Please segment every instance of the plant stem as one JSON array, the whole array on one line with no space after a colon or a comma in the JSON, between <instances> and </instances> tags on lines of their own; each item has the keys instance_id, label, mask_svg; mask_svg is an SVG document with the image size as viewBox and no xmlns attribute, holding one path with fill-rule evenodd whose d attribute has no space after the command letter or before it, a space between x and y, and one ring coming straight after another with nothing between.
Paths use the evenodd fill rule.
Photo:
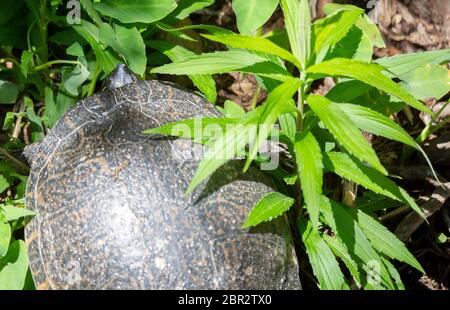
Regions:
<instances>
[{"instance_id":1,"label":"plant stem","mask_svg":"<svg viewBox=\"0 0 450 310\"><path fill-rule=\"evenodd\" d=\"M97 63L93 77L89 87L88 94L86 95L91 96L92 96L95 91L96 84L98 79L98 77L101 71L99 66Z\"/></svg>"},{"instance_id":2,"label":"plant stem","mask_svg":"<svg viewBox=\"0 0 450 310\"><path fill-rule=\"evenodd\" d=\"M44 69L45 69L50 66L56 64L82 64L78 61L68 60L54 60L35 67L34 70L37 71Z\"/></svg>"}]
</instances>

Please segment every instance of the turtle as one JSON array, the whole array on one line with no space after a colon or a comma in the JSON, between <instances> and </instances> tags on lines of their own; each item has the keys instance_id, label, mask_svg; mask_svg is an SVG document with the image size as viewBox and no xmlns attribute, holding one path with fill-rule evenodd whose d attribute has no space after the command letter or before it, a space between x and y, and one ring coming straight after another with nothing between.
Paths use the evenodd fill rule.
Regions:
<instances>
[{"instance_id":1,"label":"turtle","mask_svg":"<svg viewBox=\"0 0 450 310\"><path fill-rule=\"evenodd\" d=\"M60 119L41 142L27 146L23 153L30 163L31 171L26 189L25 204L37 214L25 228L25 239L29 249L30 267L37 289L301 289L297 260L287 217L283 216L250 229L242 229L242 224L254 204L264 195L274 191L272 179L255 167L243 173L242 159L233 160L224 165L190 195L184 194L201 158L184 154L187 147L201 146L186 139L143 134L144 130L185 119L220 116L220 112L200 95L169 82L154 80L140 80L124 65L119 65L110 76L104 90L80 101Z\"/></svg>"}]
</instances>

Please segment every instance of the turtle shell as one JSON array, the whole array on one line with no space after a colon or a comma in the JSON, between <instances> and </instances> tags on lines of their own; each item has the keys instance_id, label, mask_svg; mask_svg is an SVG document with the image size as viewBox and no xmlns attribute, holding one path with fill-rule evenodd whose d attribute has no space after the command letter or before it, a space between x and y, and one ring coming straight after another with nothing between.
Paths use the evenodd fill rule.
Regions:
<instances>
[{"instance_id":1,"label":"turtle shell","mask_svg":"<svg viewBox=\"0 0 450 310\"><path fill-rule=\"evenodd\" d=\"M107 90L81 101L60 120L39 145L26 149L26 155L31 161L32 171L27 185L26 204L37 213L26 229L26 241L29 247L31 271L38 289L300 289L297 262L291 240L289 225L284 217L249 230L240 228L252 206L265 194L272 191L270 179L254 168L242 175L241 161L231 161L219 169L189 197L183 195L200 160L184 152L193 146L191 141L142 134L143 130L188 118L219 116L218 111L201 97L170 84L156 81L142 81L111 90Z\"/></svg>"}]
</instances>

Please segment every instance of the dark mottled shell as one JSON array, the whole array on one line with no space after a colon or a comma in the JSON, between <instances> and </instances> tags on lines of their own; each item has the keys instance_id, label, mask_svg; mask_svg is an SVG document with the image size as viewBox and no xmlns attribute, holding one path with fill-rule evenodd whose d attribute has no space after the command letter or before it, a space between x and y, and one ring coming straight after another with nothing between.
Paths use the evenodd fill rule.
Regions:
<instances>
[{"instance_id":1,"label":"dark mottled shell","mask_svg":"<svg viewBox=\"0 0 450 310\"><path fill-rule=\"evenodd\" d=\"M218 115L217 109L197 95L177 88L170 84L154 81L145 81L97 94L80 102L62 118L49 133L43 142L27 154L32 160L32 170L27 187L26 205L38 213L25 230L29 248L32 273L39 289L300 289L297 264L286 219L282 218L249 231L239 228L254 204L263 194L272 190L268 179L257 170L252 170L244 175L240 172L241 162L233 161L221 168L191 197L183 196L199 161L183 157L179 151L192 143L185 140L143 135L142 130L187 118Z\"/></svg>"}]
</instances>

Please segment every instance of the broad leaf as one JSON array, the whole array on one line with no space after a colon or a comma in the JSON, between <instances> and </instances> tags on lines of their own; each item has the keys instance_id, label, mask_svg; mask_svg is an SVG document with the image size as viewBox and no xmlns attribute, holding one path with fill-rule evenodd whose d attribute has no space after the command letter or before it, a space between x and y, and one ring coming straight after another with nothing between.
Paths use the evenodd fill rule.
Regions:
<instances>
[{"instance_id":1,"label":"broad leaf","mask_svg":"<svg viewBox=\"0 0 450 310\"><path fill-rule=\"evenodd\" d=\"M182 20L186 18L192 13L211 5L214 3L214 0L181 0L180 2L179 0L177 7L174 11L169 14L178 20Z\"/></svg>"},{"instance_id":2,"label":"broad leaf","mask_svg":"<svg viewBox=\"0 0 450 310\"><path fill-rule=\"evenodd\" d=\"M0 214L4 214L4 221L8 222L11 221L19 219L23 217L29 216L33 216L36 214L32 211L21 207L16 207L9 205L0 205Z\"/></svg>"},{"instance_id":3,"label":"broad leaf","mask_svg":"<svg viewBox=\"0 0 450 310\"><path fill-rule=\"evenodd\" d=\"M0 258L6 255L7 251L8 251L11 235L11 228L9 224L5 222L0 222Z\"/></svg>"},{"instance_id":4,"label":"broad leaf","mask_svg":"<svg viewBox=\"0 0 450 310\"><path fill-rule=\"evenodd\" d=\"M173 43L161 41L149 41L150 46L157 49L168 57L174 62L181 61L185 60L195 55L194 53L183 47L179 45ZM216 103L217 96L216 85L214 80L211 75L189 75L190 80L191 79L195 86L199 88L206 97L208 101L212 103Z\"/></svg>"},{"instance_id":5,"label":"broad leaf","mask_svg":"<svg viewBox=\"0 0 450 310\"><path fill-rule=\"evenodd\" d=\"M360 226L376 249L389 257L407 263L421 272L425 273L420 264L408 250L404 244L392 233L385 227L373 218L359 209L357 215L357 220Z\"/></svg>"},{"instance_id":6,"label":"broad leaf","mask_svg":"<svg viewBox=\"0 0 450 310\"><path fill-rule=\"evenodd\" d=\"M267 39L260 37L256 37L233 34L229 35L202 35L210 40L218 42L234 48L241 48L269 54L277 56L292 63L297 66L301 66L298 60L288 51L280 47L274 43Z\"/></svg>"},{"instance_id":7,"label":"broad leaf","mask_svg":"<svg viewBox=\"0 0 450 310\"><path fill-rule=\"evenodd\" d=\"M244 117L246 112L245 111L243 107L233 101L229 100L226 100L224 103L224 107L225 117L228 118L239 118Z\"/></svg>"},{"instance_id":8,"label":"broad leaf","mask_svg":"<svg viewBox=\"0 0 450 310\"><path fill-rule=\"evenodd\" d=\"M117 19L123 23L151 23L160 20L176 8L177 4L175 0L103 0L102 2L94 3L94 8L103 14Z\"/></svg>"},{"instance_id":9,"label":"broad leaf","mask_svg":"<svg viewBox=\"0 0 450 310\"><path fill-rule=\"evenodd\" d=\"M296 165L299 171L301 186L307 209L309 213L311 222L312 222L314 229L318 230L319 222L320 198L322 193L323 169L321 149L313 134L307 131L297 136L295 142L294 148L296 163Z\"/></svg>"},{"instance_id":10,"label":"broad leaf","mask_svg":"<svg viewBox=\"0 0 450 310\"><path fill-rule=\"evenodd\" d=\"M309 73L316 74L315 79L324 76L332 76L352 78L373 86L402 100L413 107L421 111L432 114L432 111L397 84L384 75L382 73L384 67L374 64L369 64L357 61L340 58L334 59L317 64L308 68L307 72Z\"/></svg>"},{"instance_id":11,"label":"broad leaf","mask_svg":"<svg viewBox=\"0 0 450 310\"><path fill-rule=\"evenodd\" d=\"M28 268L28 254L27 249L25 243L21 240L15 240L10 246L8 252L5 257L0 257L0 290L21 290L24 286L25 281Z\"/></svg>"},{"instance_id":12,"label":"broad leaf","mask_svg":"<svg viewBox=\"0 0 450 310\"><path fill-rule=\"evenodd\" d=\"M108 23L102 23L99 27L99 36L101 43L112 47L117 53L123 57L132 71L141 76L144 74L146 67L147 60L144 42L140 33L136 27L126 27L116 24L114 26L114 30Z\"/></svg>"},{"instance_id":13,"label":"broad leaf","mask_svg":"<svg viewBox=\"0 0 450 310\"><path fill-rule=\"evenodd\" d=\"M237 23L238 28L240 33L245 34L251 34L260 27L264 25L274 12L278 5L278 0L232 0L232 6L234 11L236 15Z\"/></svg>"},{"instance_id":14,"label":"broad leaf","mask_svg":"<svg viewBox=\"0 0 450 310\"><path fill-rule=\"evenodd\" d=\"M289 209L294 203L294 199L286 196L278 192L269 193L260 199L253 208L245 222L242 226L242 228L246 228L258 225L259 223L270 221L280 216L289 210Z\"/></svg>"},{"instance_id":15,"label":"broad leaf","mask_svg":"<svg viewBox=\"0 0 450 310\"><path fill-rule=\"evenodd\" d=\"M300 60L303 69L305 69L310 59L311 47L311 14L309 6L309 1L305 0L281 0L282 7L284 16L285 24L291 47L291 49L295 57Z\"/></svg>"},{"instance_id":16,"label":"broad leaf","mask_svg":"<svg viewBox=\"0 0 450 310\"><path fill-rule=\"evenodd\" d=\"M108 74L115 69L117 65L120 61L115 57L100 44L99 34L99 30L97 26L89 22L82 20L80 25L72 25L73 29L80 35L89 43L93 50L95 54L97 60L103 71Z\"/></svg>"},{"instance_id":17,"label":"broad leaf","mask_svg":"<svg viewBox=\"0 0 450 310\"><path fill-rule=\"evenodd\" d=\"M387 172L380 162L375 152L369 143L364 137L358 128L347 115L347 114L342 111L338 104L330 101L324 97L316 95L310 95L307 99L308 104L311 108L318 116L327 128L344 147L348 151L367 163L384 174L387 174Z\"/></svg>"},{"instance_id":18,"label":"broad leaf","mask_svg":"<svg viewBox=\"0 0 450 310\"><path fill-rule=\"evenodd\" d=\"M420 208L404 189L400 187L391 180L376 170L366 166L347 154L334 152L329 152L324 155L323 161L325 168L348 180L352 181L374 192L405 203L411 206L411 208L424 217L424 215Z\"/></svg>"},{"instance_id":19,"label":"broad leaf","mask_svg":"<svg viewBox=\"0 0 450 310\"><path fill-rule=\"evenodd\" d=\"M349 289L345 281L345 278L333 253L319 233L315 230L312 229L312 225L304 219L300 219L298 223L300 233L308 255L313 271L319 282L320 289L325 290L336 290Z\"/></svg>"},{"instance_id":20,"label":"broad leaf","mask_svg":"<svg viewBox=\"0 0 450 310\"><path fill-rule=\"evenodd\" d=\"M80 2L83 8L92 20L98 25L99 25L103 22L102 21L98 13L95 9L93 5L93 1L91 0L80 0Z\"/></svg>"},{"instance_id":21,"label":"broad leaf","mask_svg":"<svg viewBox=\"0 0 450 310\"><path fill-rule=\"evenodd\" d=\"M408 73L405 73L402 77L403 82L402 83L403 87L411 93L416 98L422 100L432 98L434 98L438 100L450 92L450 75L449 71L446 67L438 65L424 65Z\"/></svg>"},{"instance_id":22,"label":"broad leaf","mask_svg":"<svg viewBox=\"0 0 450 310\"><path fill-rule=\"evenodd\" d=\"M0 80L0 104L11 104L15 103L16 100L19 93L19 86L15 84L8 81Z\"/></svg>"}]
</instances>

